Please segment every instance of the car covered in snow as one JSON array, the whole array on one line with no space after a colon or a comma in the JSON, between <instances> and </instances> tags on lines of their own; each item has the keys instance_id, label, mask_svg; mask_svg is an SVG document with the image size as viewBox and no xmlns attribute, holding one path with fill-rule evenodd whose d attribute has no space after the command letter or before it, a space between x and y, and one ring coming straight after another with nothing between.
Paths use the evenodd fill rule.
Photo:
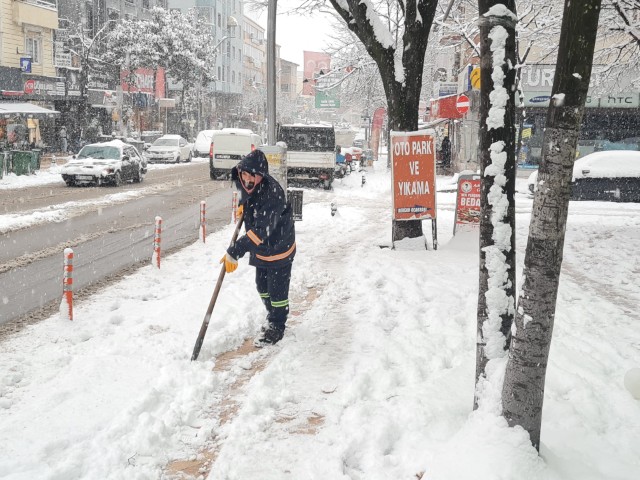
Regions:
<instances>
[{"instance_id":1,"label":"car covered in snow","mask_svg":"<svg viewBox=\"0 0 640 480\"><path fill-rule=\"evenodd\" d=\"M209 156L211 143L214 130L202 130L197 134L193 148L193 156L197 158L208 158Z\"/></svg>"},{"instance_id":2,"label":"car covered in snow","mask_svg":"<svg viewBox=\"0 0 640 480\"><path fill-rule=\"evenodd\" d=\"M146 158L149 163L173 163L190 162L192 158L192 144L188 143L186 139L179 135L164 135L153 142L153 143L147 150L145 154Z\"/></svg>"},{"instance_id":3,"label":"car covered in snow","mask_svg":"<svg viewBox=\"0 0 640 480\"><path fill-rule=\"evenodd\" d=\"M640 151L623 150L595 152L578 159L574 162L571 187L571 200L601 200L627 202L640 202ZM529 177L527 182L529 191L532 195L539 187L538 172L534 171Z\"/></svg>"},{"instance_id":4,"label":"car covered in snow","mask_svg":"<svg viewBox=\"0 0 640 480\"><path fill-rule=\"evenodd\" d=\"M67 186L94 184L95 185L112 184L119 187L124 181L142 182L147 169L146 162L136 149L131 145L118 140L86 145L64 165L61 168L61 175Z\"/></svg>"}]
</instances>

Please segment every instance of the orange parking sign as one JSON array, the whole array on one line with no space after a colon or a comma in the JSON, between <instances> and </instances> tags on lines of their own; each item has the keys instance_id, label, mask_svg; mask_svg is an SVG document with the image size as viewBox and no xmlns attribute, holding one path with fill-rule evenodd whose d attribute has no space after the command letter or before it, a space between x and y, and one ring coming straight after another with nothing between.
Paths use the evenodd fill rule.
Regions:
<instances>
[{"instance_id":1,"label":"orange parking sign","mask_svg":"<svg viewBox=\"0 0 640 480\"><path fill-rule=\"evenodd\" d=\"M421 132L391 132L392 177L393 189L393 219L398 220L436 219L435 180L435 150L434 135Z\"/></svg>"}]
</instances>

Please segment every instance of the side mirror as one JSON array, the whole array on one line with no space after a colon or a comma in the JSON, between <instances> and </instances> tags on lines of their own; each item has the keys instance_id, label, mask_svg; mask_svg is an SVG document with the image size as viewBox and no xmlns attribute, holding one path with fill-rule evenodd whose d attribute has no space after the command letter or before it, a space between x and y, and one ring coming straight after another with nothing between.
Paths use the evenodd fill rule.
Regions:
<instances>
[{"instance_id":1,"label":"side mirror","mask_svg":"<svg viewBox=\"0 0 640 480\"><path fill-rule=\"evenodd\" d=\"M127 155L125 155L122 157L122 161L129 161L130 159L131 158Z\"/></svg>"},{"instance_id":2,"label":"side mirror","mask_svg":"<svg viewBox=\"0 0 640 480\"><path fill-rule=\"evenodd\" d=\"M75 155L76 154L72 155L72 159L76 159L78 157Z\"/></svg>"}]
</instances>

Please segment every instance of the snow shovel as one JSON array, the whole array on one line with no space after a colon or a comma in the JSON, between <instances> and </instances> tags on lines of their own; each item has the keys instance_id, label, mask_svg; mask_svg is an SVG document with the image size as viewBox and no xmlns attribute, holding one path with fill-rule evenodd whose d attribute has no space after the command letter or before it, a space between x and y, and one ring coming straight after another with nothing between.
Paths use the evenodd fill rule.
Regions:
<instances>
[{"instance_id":1,"label":"snow shovel","mask_svg":"<svg viewBox=\"0 0 640 480\"><path fill-rule=\"evenodd\" d=\"M212 313L226 272L224 263L223 263L220 271L219 276L206 313L200 330L195 344L191 359L191 361L197 360L199 354L202 346ZM235 243L239 234L244 219L241 217L237 224L231 240L231 244Z\"/></svg>"}]
</instances>

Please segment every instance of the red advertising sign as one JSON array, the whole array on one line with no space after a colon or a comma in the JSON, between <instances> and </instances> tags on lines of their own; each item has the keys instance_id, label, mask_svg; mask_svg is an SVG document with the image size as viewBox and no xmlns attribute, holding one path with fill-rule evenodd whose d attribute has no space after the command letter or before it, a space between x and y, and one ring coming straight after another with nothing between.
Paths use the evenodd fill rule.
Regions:
<instances>
[{"instance_id":1,"label":"red advertising sign","mask_svg":"<svg viewBox=\"0 0 640 480\"><path fill-rule=\"evenodd\" d=\"M36 81L33 79L28 79L24 84L24 93L29 94L30 94L34 93L36 86Z\"/></svg>"},{"instance_id":2,"label":"red advertising sign","mask_svg":"<svg viewBox=\"0 0 640 480\"><path fill-rule=\"evenodd\" d=\"M393 219L398 220L436 219L435 180L435 156L434 135L421 132L392 132L391 137L393 208Z\"/></svg>"},{"instance_id":3,"label":"red advertising sign","mask_svg":"<svg viewBox=\"0 0 640 480\"><path fill-rule=\"evenodd\" d=\"M155 71L152 69L137 68L134 72L125 71L121 71L121 86L123 91L134 93L142 92L144 93L155 94Z\"/></svg>"},{"instance_id":4,"label":"red advertising sign","mask_svg":"<svg viewBox=\"0 0 640 480\"><path fill-rule=\"evenodd\" d=\"M325 73L329 73L331 62L331 56L327 54L319 52L304 51L304 66L303 71L304 79L308 81L303 84L302 95L308 95L312 96L315 95L315 91L314 84L315 74L319 73L321 70Z\"/></svg>"},{"instance_id":5,"label":"red advertising sign","mask_svg":"<svg viewBox=\"0 0 640 480\"><path fill-rule=\"evenodd\" d=\"M464 226L479 227L480 221L480 195L481 181L479 175L461 175L458 180L454 234L457 227Z\"/></svg>"}]
</instances>

